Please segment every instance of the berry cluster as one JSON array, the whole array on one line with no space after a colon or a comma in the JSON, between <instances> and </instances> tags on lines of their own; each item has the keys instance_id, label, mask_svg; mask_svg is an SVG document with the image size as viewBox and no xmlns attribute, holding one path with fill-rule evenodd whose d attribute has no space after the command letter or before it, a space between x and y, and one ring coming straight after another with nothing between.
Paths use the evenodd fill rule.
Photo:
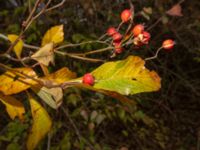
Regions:
<instances>
[{"instance_id":1,"label":"berry cluster","mask_svg":"<svg viewBox=\"0 0 200 150\"><path fill-rule=\"evenodd\" d=\"M133 26L131 30L127 32L124 36L118 31L120 26L118 28L112 27L108 28L107 33L108 36L112 37L112 44L114 47L114 53L117 54L122 53L124 49L123 48L127 41L130 43L131 42L134 46L139 47L143 45L147 45L148 44L151 37L151 35L149 32L145 31L145 26L142 24L135 24L137 25ZM126 23L132 20L133 19L132 12L130 9L126 9L121 12L121 24ZM173 40L169 39L164 41L163 40L162 48L168 51L172 49L175 43ZM127 36L128 38L130 40L127 40Z\"/></svg>"},{"instance_id":2,"label":"berry cluster","mask_svg":"<svg viewBox=\"0 0 200 150\"><path fill-rule=\"evenodd\" d=\"M145 26L142 24L137 24L127 31L125 35L122 35L119 31L121 25L125 23L127 23L133 19L133 14L132 10L128 9L126 9L121 12L121 21L122 21L118 28L112 27L108 28L107 31L107 35L111 37L112 37L112 44L114 47L114 54L118 54L122 53L124 49L124 45L130 44L130 43L137 47L138 47L149 44L150 38L151 38L151 34L149 32L145 31ZM148 60L153 59L157 57L157 53L161 50L159 49L163 49L166 51L172 51L170 50L174 47L175 43L173 40L169 39L163 41L162 45L157 51L156 55L144 60ZM88 73L83 76L82 81L83 84L90 85L90 86L94 85L95 81L95 79L93 75L89 73Z\"/></svg>"}]
</instances>

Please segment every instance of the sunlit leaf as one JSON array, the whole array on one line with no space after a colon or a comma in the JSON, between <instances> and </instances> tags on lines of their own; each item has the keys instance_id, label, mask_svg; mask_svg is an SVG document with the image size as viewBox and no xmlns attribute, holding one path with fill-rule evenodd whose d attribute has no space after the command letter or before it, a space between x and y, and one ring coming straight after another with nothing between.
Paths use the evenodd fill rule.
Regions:
<instances>
[{"instance_id":1,"label":"sunlit leaf","mask_svg":"<svg viewBox=\"0 0 200 150\"><path fill-rule=\"evenodd\" d=\"M30 132L28 136L27 145L27 149L29 150L33 150L38 144L45 136L50 130L52 125L52 122L50 117L46 111L33 97L29 96L29 98L31 109L33 120L33 124Z\"/></svg>"},{"instance_id":2,"label":"sunlit leaf","mask_svg":"<svg viewBox=\"0 0 200 150\"><path fill-rule=\"evenodd\" d=\"M62 83L69 80L74 79L76 77L76 73L75 73L71 71L66 67L64 67L55 72L51 74L48 74L50 75L44 77L43 79L58 83Z\"/></svg>"},{"instance_id":3,"label":"sunlit leaf","mask_svg":"<svg viewBox=\"0 0 200 150\"><path fill-rule=\"evenodd\" d=\"M43 46L49 43L54 42L52 43L57 44L63 42L64 38L64 36L63 25L57 25L59 26L55 26L49 29L45 34L42 40L42 46Z\"/></svg>"},{"instance_id":4,"label":"sunlit leaf","mask_svg":"<svg viewBox=\"0 0 200 150\"><path fill-rule=\"evenodd\" d=\"M14 51L17 57L20 58L21 56L22 51L23 47L23 41L20 39L14 47ZM14 34L10 34L9 33L8 38L11 43L14 43L18 37L19 36Z\"/></svg>"},{"instance_id":5,"label":"sunlit leaf","mask_svg":"<svg viewBox=\"0 0 200 150\"><path fill-rule=\"evenodd\" d=\"M14 117L18 117L22 122L24 119L24 118L23 114L25 113L25 109L22 103L13 97L9 96L4 96L4 95L0 93L0 101L6 106L6 110L10 117L10 118L14 120L16 118Z\"/></svg>"},{"instance_id":6,"label":"sunlit leaf","mask_svg":"<svg viewBox=\"0 0 200 150\"><path fill-rule=\"evenodd\" d=\"M30 78L36 78L37 78L37 76L33 69L29 68L17 68L13 69L4 73L5 74L0 75L0 91L4 93L5 95L9 95L18 93L23 91L29 88L31 84L32 85L37 83L32 79Z\"/></svg>"},{"instance_id":7,"label":"sunlit leaf","mask_svg":"<svg viewBox=\"0 0 200 150\"><path fill-rule=\"evenodd\" d=\"M159 75L154 71L150 71L144 67L145 61L139 57L135 56L130 56L126 59L121 61L112 62L108 62L102 65L92 72L93 76L95 77L95 81L94 88L117 92L123 95L135 94L143 92L150 92L159 90L161 86L160 79Z\"/></svg>"},{"instance_id":8,"label":"sunlit leaf","mask_svg":"<svg viewBox=\"0 0 200 150\"><path fill-rule=\"evenodd\" d=\"M45 45L41 48L35 53L31 56L31 58L46 66L48 66L50 62L54 64L54 56L53 47L53 43L49 43Z\"/></svg>"}]
</instances>

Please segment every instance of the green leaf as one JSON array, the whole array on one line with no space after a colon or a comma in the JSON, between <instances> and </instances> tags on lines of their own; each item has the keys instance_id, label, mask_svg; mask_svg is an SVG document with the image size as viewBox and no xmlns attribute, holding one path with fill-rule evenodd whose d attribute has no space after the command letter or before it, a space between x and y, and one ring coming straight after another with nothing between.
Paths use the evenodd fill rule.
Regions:
<instances>
[{"instance_id":1,"label":"green leaf","mask_svg":"<svg viewBox=\"0 0 200 150\"><path fill-rule=\"evenodd\" d=\"M158 75L155 71L150 71L144 67L145 61L139 57L135 56L130 56L126 59L121 61L112 62L108 62L102 65L92 72L91 73L95 78L95 83L94 88L99 89L118 92L119 93L123 95L130 95L139 93L144 92L148 92L157 91L160 89L161 85L160 81L161 81L160 77Z\"/></svg>"}]
</instances>

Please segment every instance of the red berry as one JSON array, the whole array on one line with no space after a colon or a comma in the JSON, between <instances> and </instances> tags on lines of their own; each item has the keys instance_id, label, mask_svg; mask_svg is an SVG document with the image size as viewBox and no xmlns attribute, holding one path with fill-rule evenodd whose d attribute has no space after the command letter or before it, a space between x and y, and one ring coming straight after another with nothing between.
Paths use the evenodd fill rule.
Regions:
<instances>
[{"instance_id":1,"label":"red berry","mask_svg":"<svg viewBox=\"0 0 200 150\"><path fill-rule=\"evenodd\" d=\"M120 41L122 39L122 35L118 32L116 33L112 36L114 41Z\"/></svg>"},{"instance_id":2,"label":"red berry","mask_svg":"<svg viewBox=\"0 0 200 150\"><path fill-rule=\"evenodd\" d=\"M162 47L166 50L170 50L174 47L175 43L173 40L169 39L168 39L164 41L163 40Z\"/></svg>"},{"instance_id":3,"label":"red berry","mask_svg":"<svg viewBox=\"0 0 200 150\"><path fill-rule=\"evenodd\" d=\"M143 38L142 42L145 44L148 44L149 40L150 40L151 36L149 32L144 31L142 34L143 34Z\"/></svg>"},{"instance_id":4,"label":"red berry","mask_svg":"<svg viewBox=\"0 0 200 150\"><path fill-rule=\"evenodd\" d=\"M113 44L115 47L115 53L119 53L118 54L122 52L123 50L122 46L121 45L121 41L117 42L114 42Z\"/></svg>"},{"instance_id":5,"label":"red berry","mask_svg":"<svg viewBox=\"0 0 200 150\"><path fill-rule=\"evenodd\" d=\"M123 10L121 14L121 18L122 22L126 22L129 21L132 15L132 12L128 9L124 9L126 10Z\"/></svg>"},{"instance_id":6,"label":"red berry","mask_svg":"<svg viewBox=\"0 0 200 150\"><path fill-rule=\"evenodd\" d=\"M95 82L94 76L89 73L88 73L84 75L82 79L82 82L83 84L92 85L90 86L94 85L94 80Z\"/></svg>"},{"instance_id":7,"label":"red berry","mask_svg":"<svg viewBox=\"0 0 200 150\"><path fill-rule=\"evenodd\" d=\"M140 24L139 24L135 26L134 27L132 30L132 32L134 36L138 36L140 34L144 31L144 25Z\"/></svg>"},{"instance_id":8,"label":"red berry","mask_svg":"<svg viewBox=\"0 0 200 150\"><path fill-rule=\"evenodd\" d=\"M117 34L117 30L113 27L109 27L111 28L108 28L107 33L110 37L111 36L115 34L116 32Z\"/></svg>"}]
</instances>

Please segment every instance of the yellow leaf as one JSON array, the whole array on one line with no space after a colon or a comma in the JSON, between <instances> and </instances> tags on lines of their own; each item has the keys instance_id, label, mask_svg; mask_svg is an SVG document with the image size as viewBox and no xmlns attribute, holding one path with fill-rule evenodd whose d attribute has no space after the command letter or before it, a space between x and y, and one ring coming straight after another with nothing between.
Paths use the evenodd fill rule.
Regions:
<instances>
[{"instance_id":1,"label":"yellow leaf","mask_svg":"<svg viewBox=\"0 0 200 150\"><path fill-rule=\"evenodd\" d=\"M50 62L54 63L54 58L53 47L53 43L49 43L45 45L41 48L35 53L30 57L42 64L46 66L48 66Z\"/></svg>"},{"instance_id":2,"label":"yellow leaf","mask_svg":"<svg viewBox=\"0 0 200 150\"><path fill-rule=\"evenodd\" d=\"M44 77L43 79L58 83L62 83L69 80L74 79L76 77L76 73L75 73L71 71L66 67L64 67L55 72L51 74L48 74L50 75Z\"/></svg>"},{"instance_id":3,"label":"yellow leaf","mask_svg":"<svg viewBox=\"0 0 200 150\"><path fill-rule=\"evenodd\" d=\"M57 44L63 42L64 38L64 36L63 25L58 25L56 26L55 26L49 29L45 34L42 40L42 46L43 46L51 42L54 42L52 43Z\"/></svg>"},{"instance_id":4,"label":"yellow leaf","mask_svg":"<svg viewBox=\"0 0 200 150\"><path fill-rule=\"evenodd\" d=\"M52 125L52 122L50 117L46 111L33 97L29 96L29 98L31 109L33 120L33 124L31 130L31 131L28 136L27 144L27 148L28 150L32 150L35 149L38 144L45 136L50 130Z\"/></svg>"},{"instance_id":5,"label":"yellow leaf","mask_svg":"<svg viewBox=\"0 0 200 150\"><path fill-rule=\"evenodd\" d=\"M102 65L96 69L91 73L95 78L96 81L93 87L99 89L117 92L123 95L131 95L144 92L150 92L157 91L160 89L161 85L161 80L159 76L155 71L151 71L146 68L145 65L145 61L140 58L141 57L135 56L129 56L127 59L113 62L107 62Z\"/></svg>"},{"instance_id":6,"label":"yellow leaf","mask_svg":"<svg viewBox=\"0 0 200 150\"><path fill-rule=\"evenodd\" d=\"M31 86L29 85L34 85L37 83L33 79L26 77L29 76L33 78L37 78L37 76L33 69L29 68L16 68L14 69L13 69L4 73L5 74L0 75L0 91L4 93L5 95L9 95L18 93L23 91L29 88ZM23 75L24 74L28 75L27 76ZM22 72L23 74L21 74Z\"/></svg>"},{"instance_id":7,"label":"yellow leaf","mask_svg":"<svg viewBox=\"0 0 200 150\"><path fill-rule=\"evenodd\" d=\"M21 56L23 45L23 41L20 39L16 45L14 47L14 51L17 57L20 58ZM8 38L11 43L14 43L15 41L18 37L18 36L14 34L10 34L9 33Z\"/></svg>"},{"instance_id":8,"label":"yellow leaf","mask_svg":"<svg viewBox=\"0 0 200 150\"><path fill-rule=\"evenodd\" d=\"M26 112L25 111L23 104L19 101L13 97L9 96L5 96L2 94L0 94L0 101L6 106L6 110L9 115L11 119L15 119L16 115L22 122L24 120L24 116L22 115Z\"/></svg>"}]
</instances>

